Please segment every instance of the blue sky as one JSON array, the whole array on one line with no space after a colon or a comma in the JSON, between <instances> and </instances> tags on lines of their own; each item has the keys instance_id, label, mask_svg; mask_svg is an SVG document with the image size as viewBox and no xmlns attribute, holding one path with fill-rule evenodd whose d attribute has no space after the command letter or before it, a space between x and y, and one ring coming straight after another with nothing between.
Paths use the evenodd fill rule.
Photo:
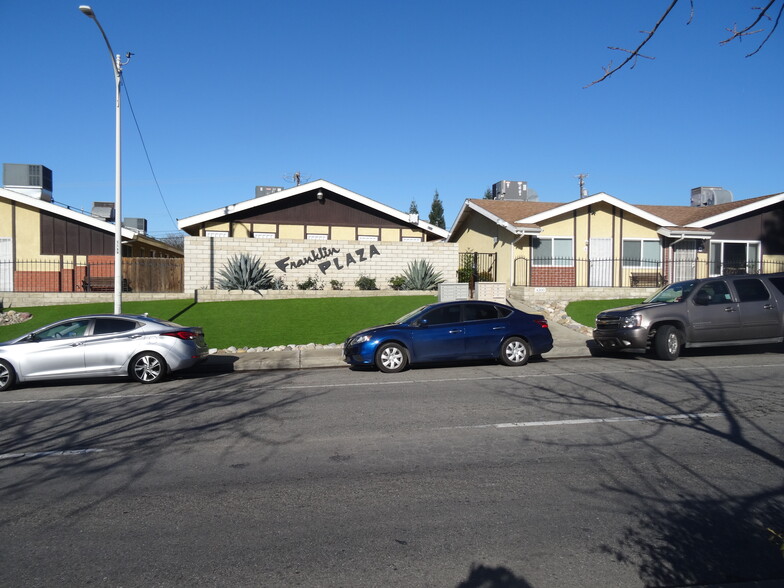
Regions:
<instances>
[{"instance_id":1,"label":"blue sky","mask_svg":"<svg viewBox=\"0 0 784 588\"><path fill-rule=\"evenodd\" d=\"M591 88L583 87L602 75L602 67L624 57L607 46L635 48L671 0L540 1L311 1L81 0L93 8L117 53L135 53L123 76L162 193L157 188L124 93L123 98L123 217L146 217L154 237L176 232L176 220L253 197L256 185L292 186L286 178L298 170L309 180L323 179L406 212L414 199L423 218L429 213L435 189L440 193L448 229L465 199L479 197L497 180L526 180L542 201L567 202L579 197L577 174L585 174L588 193L605 192L633 204L688 204L691 187L723 186L737 199L784 192L784 163L782 159L784 30L779 31L755 57L744 57L758 45L753 37L721 47L728 27L750 23L757 0L696 0L694 20L689 25L689 2L682 0L643 53L653 56ZM114 81L108 51L97 27L78 10L79 0L0 0L3 40L0 52L2 123L0 162L44 164L54 171L54 200L89 210L93 201L114 199Z\"/></svg>"}]
</instances>

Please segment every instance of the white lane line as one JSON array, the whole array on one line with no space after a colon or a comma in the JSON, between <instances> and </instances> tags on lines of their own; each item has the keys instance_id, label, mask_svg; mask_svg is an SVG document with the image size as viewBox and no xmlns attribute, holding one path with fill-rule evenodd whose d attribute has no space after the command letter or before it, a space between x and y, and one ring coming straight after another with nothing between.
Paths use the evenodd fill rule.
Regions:
<instances>
[{"instance_id":1,"label":"white lane line","mask_svg":"<svg viewBox=\"0 0 784 588\"><path fill-rule=\"evenodd\" d=\"M585 419L573 419L550 421L540 421L509 423L501 423L478 425L471 425L452 427L444 427L450 429L511 428L553 426L614 423L623 422L648 421L699 420L709 418L714 418L721 417L723 413L684 413L673 415L651 415L632 417L616 417Z\"/></svg>"},{"instance_id":2,"label":"white lane line","mask_svg":"<svg viewBox=\"0 0 784 588\"><path fill-rule=\"evenodd\" d=\"M106 450L101 449L82 449L78 450L67 450L51 451L27 453L16 453L0 454L0 459L36 458L42 457L55 456L77 455L81 455L93 453L99 453Z\"/></svg>"}]
</instances>

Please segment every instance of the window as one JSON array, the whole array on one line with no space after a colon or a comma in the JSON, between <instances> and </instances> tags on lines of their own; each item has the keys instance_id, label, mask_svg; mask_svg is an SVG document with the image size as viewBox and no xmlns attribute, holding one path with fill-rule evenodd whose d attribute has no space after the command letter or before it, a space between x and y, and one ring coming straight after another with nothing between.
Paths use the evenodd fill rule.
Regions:
<instances>
[{"instance_id":1,"label":"window","mask_svg":"<svg viewBox=\"0 0 784 588\"><path fill-rule=\"evenodd\" d=\"M95 335L118 333L132 330L136 328L137 324L136 322L122 319L108 318L98 318L95 322L93 333Z\"/></svg>"},{"instance_id":2,"label":"window","mask_svg":"<svg viewBox=\"0 0 784 588\"><path fill-rule=\"evenodd\" d=\"M311 240L327 240L328 236L326 234L316 233L307 233L306 238L306 239Z\"/></svg>"},{"instance_id":3,"label":"window","mask_svg":"<svg viewBox=\"0 0 784 588\"><path fill-rule=\"evenodd\" d=\"M361 241L378 241L379 239L377 235L358 235L358 240Z\"/></svg>"},{"instance_id":4,"label":"window","mask_svg":"<svg viewBox=\"0 0 784 588\"><path fill-rule=\"evenodd\" d=\"M274 239L276 236L274 232L253 232L253 238L272 239Z\"/></svg>"},{"instance_id":5,"label":"window","mask_svg":"<svg viewBox=\"0 0 784 588\"><path fill-rule=\"evenodd\" d=\"M725 304L732 301L728 286L724 281L717 281L715 282L709 282L703 285L697 292L694 299L697 304L705 305L718 304Z\"/></svg>"},{"instance_id":6,"label":"window","mask_svg":"<svg viewBox=\"0 0 784 588\"><path fill-rule=\"evenodd\" d=\"M636 268L658 268L661 262L661 247L658 240L633 239L623 239L622 249L623 267Z\"/></svg>"},{"instance_id":7,"label":"window","mask_svg":"<svg viewBox=\"0 0 784 588\"><path fill-rule=\"evenodd\" d=\"M573 256L572 237L533 237L532 242L532 262L534 266L549 266L570 267L574 265Z\"/></svg>"},{"instance_id":8,"label":"window","mask_svg":"<svg viewBox=\"0 0 784 588\"><path fill-rule=\"evenodd\" d=\"M499 319L499 314L498 309L494 305L488 304L466 304L463 309L465 321L472 321L494 319Z\"/></svg>"},{"instance_id":9,"label":"window","mask_svg":"<svg viewBox=\"0 0 784 588\"><path fill-rule=\"evenodd\" d=\"M422 242L422 238L420 237L415 237L405 236L400 240L403 242Z\"/></svg>"},{"instance_id":10,"label":"window","mask_svg":"<svg viewBox=\"0 0 784 588\"><path fill-rule=\"evenodd\" d=\"M452 323L460 321L460 305L451 305L437 308L429 312L422 318L427 321L429 325L438 325Z\"/></svg>"},{"instance_id":11,"label":"window","mask_svg":"<svg viewBox=\"0 0 784 588\"><path fill-rule=\"evenodd\" d=\"M760 242L727 241L712 241L710 245L710 275L725 275L755 273L759 272L760 250Z\"/></svg>"},{"instance_id":12,"label":"window","mask_svg":"<svg viewBox=\"0 0 784 588\"><path fill-rule=\"evenodd\" d=\"M210 237L228 237L230 232L226 231L220 231L206 230L205 232L205 236Z\"/></svg>"},{"instance_id":13,"label":"window","mask_svg":"<svg viewBox=\"0 0 784 588\"><path fill-rule=\"evenodd\" d=\"M734 285L738 295L739 302L746 302L763 301L768 300L770 296L765 286L760 279L750 278L748 279L739 279L734 281Z\"/></svg>"},{"instance_id":14,"label":"window","mask_svg":"<svg viewBox=\"0 0 784 588\"><path fill-rule=\"evenodd\" d=\"M81 319L58 324L36 334L36 339L43 340L61 338L79 337L83 336L86 331L90 321L89 320Z\"/></svg>"}]
</instances>

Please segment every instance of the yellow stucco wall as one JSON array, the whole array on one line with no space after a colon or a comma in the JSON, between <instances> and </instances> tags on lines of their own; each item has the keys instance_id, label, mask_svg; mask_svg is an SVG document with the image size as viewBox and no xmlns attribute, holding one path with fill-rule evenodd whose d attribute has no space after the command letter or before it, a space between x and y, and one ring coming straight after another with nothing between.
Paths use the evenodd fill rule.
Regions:
<instances>
[{"instance_id":1,"label":"yellow stucco wall","mask_svg":"<svg viewBox=\"0 0 784 588\"><path fill-rule=\"evenodd\" d=\"M356 240L356 231L354 227L332 227L332 240Z\"/></svg>"},{"instance_id":2,"label":"yellow stucco wall","mask_svg":"<svg viewBox=\"0 0 784 588\"><path fill-rule=\"evenodd\" d=\"M305 230L304 226L300 225L279 225L279 239L305 239Z\"/></svg>"},{"instance_id":3,"label":"yellow stucco wall","mask_svg":"<svg viewBox=\"0 0 784 588\"><path fill-rule=\"evenodd\" d=\"M0 199L0 237L13 237L12 228L12 204L6 200Z\"/></svg>"},{"instance_id":4,"label":"yellow stucco wall","mask_svg":"<svg viewBox=\"0 0 784 588\"><path fill-rule=\"evenodd\" d=\"M401 232L400 229L381 228L381 241L390 241L397 242L401 240L400 236Z\"/></svg>"}]
</instances>

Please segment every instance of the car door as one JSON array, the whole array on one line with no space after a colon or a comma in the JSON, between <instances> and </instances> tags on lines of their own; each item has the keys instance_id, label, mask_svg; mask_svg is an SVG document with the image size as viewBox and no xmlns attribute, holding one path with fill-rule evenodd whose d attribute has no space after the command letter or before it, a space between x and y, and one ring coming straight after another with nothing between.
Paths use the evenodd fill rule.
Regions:
<instances>
[{"instance_id":1,"label":"car door","mask_svg":"<svg viewBox=\"0 0 784 588\"><path fill-rule=\"evenodd\" d=\"M689 341L696 342L714 342L738 339L740 332L740 316L738 303L733 300L730 290L725 280L717 280L702 284L693 294L688 302L689 323Z\"/></svg>"},{"instance_id":2,"label":"car door","mask_svg":"<svg viewBox=\"0 0 784 588\"><path fill-rule=\"evenodd\" d=\"M761 279L756 278L733 279L732 284L735 289L740 309L740 332L737 338L746 340L772 338L781 336L781 317L775 299L770 293Z\"/></svg>"},{"instance_id":3,"label":"car door","mask_svg":"<svg viewBox=\"0 0 784 588\"><path fill-rule=\"evenodd\" d=\"M85 338L84 346L85 366L86 372L93 375L100 374L120 374L124 365L135 352L137 346L136 342L140 336L139 323L131 319L116 317L96 317L91 335Z\"/></svg>"},{"instance_id":4,"label":"car door","mask_svg":"<svg viewBox=\"0 0 784 588\"><path fill-rule=\"evenodd\" d=\"M419 362L429 362L459 359L465 355L465 330L461 318L461 308L459 302L434 308L421 318L418 325L411 330L413 356L412 361Z\"/></svg>"},{"instance_id":5,"label":"car door","mask_svg":"<svg viewBox=\"0 0 784 588\"><path fill-rule=\"evenodd\" d=\"M465 346L466 356L478 358L491 357L496 354L500 344L508 330L508 320L501 317L497 307L490 303L463 303L463 323L465 331Z\"/></svg>"},{"instance_id":6,"label":"car door","mask_svg":"<svg viewBox=\"0 0 784 588\"><path fill-rule=\"evenodd\" d=\"M33 335L26 341L15 344L24 347L20 352L20 368L24 378L35 379L45 379L81 375L84 370L84 350L83 346L90 323L90 319L75 319L55 324Z\"/></svg>"}]
</instances>

